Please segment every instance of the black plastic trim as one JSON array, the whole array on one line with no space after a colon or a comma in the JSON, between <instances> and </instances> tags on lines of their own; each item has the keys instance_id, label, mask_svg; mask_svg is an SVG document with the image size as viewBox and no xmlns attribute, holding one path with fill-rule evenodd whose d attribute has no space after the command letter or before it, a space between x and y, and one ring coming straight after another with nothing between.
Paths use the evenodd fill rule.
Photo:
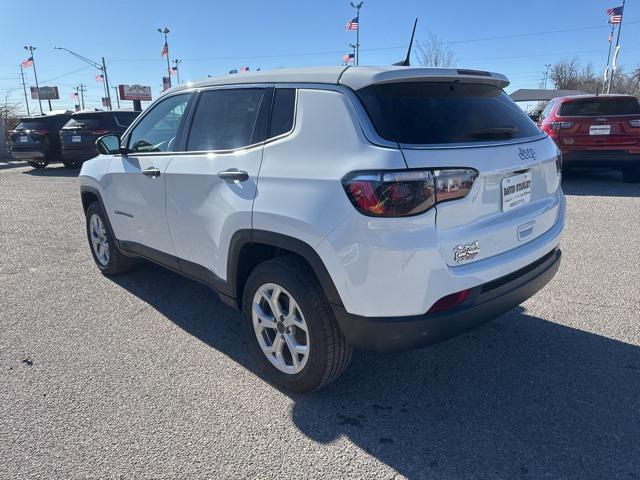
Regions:
<instances>
[{"instance_id":1,"label":"black plastic trim","mask_svg":"<svg viewBox=\"0 0 640 480\"><path fill-rule=\"evenodd\" d=\"M445 312L402 317L367 317L350 314L341 306L332 305L338 323L348 342L353 346L368 350L385 351L404 351L440 342L456 336L479 326L510 310L532 296L547 284L555 275L560 265L561 251L557 249L540 258L547 258L533 269L526 267L518 271L523 273L511 281L503 284L497 280L489 282L493 288L483 293L483 284L473 289L468 300L460 306Z\"/></svg>"}]
</instances>

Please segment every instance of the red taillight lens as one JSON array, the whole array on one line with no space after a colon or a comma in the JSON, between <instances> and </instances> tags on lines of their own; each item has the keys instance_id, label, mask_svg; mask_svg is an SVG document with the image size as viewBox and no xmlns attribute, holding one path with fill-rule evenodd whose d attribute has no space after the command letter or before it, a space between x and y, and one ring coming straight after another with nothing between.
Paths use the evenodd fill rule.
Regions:
<instances>
[{"instance_id":1,"label":"red taillight lens","mask_svg":"<svg viewBox=\"0 0 640 480\"><path fill-rule=\"evenodd\" d=\"M460 198L468 194L478 173L471 169L448 169L446 170L421 170L387 171L355 173L347 176L343 181L343 185L350 200L357 210L368 216L387 217L400 217L420 214L426 211L438 202Z\"/></svg>"},{"instance_id":2,"label":"red taillight lens","mask_svg":"<svg viewBox=\"0 0 640 480\"><path fill-rule=\"evenodd\" d=\"M562 121L558 121L560 122L552 122L550 123L552 130L556 131L571 128L574 124L574 122Z\"/></svg>"},{"instance_id":3,"label":"red taillight lens","mask_svg":"<svg viewBox=\"0 0 640 480\"><path fill-rule=\"evenodd\" d=\"M100 130L96 130L90 131L91 134L100 135L104 135L110 132L106 129L98 129Z\"/></svg>"},{"instance_id":4,"label":"red taillight lens","mask_svg":"<svg viewBox=\"0 0 640 480\"><path fill-rule=\"evenodd\" d=\"M470 294L471 290L467 288L467 290L460 291L453 294L448 295L440 299L431 307L427 313L432 313L445 311L453 308L461 304L466 301Z\"/></svg>"},{"instance_id":5,"label":"red taillight lens","mask_svg":"<svg viewBox=\"0 0 640 480\"><path fill-rule=\"evenodd\" d=\"M48 130L44 129L39 129L41 130L34 130L33 133L34 133L41 136L46 136L48 134Z\"/></svg>"}]
</instances>

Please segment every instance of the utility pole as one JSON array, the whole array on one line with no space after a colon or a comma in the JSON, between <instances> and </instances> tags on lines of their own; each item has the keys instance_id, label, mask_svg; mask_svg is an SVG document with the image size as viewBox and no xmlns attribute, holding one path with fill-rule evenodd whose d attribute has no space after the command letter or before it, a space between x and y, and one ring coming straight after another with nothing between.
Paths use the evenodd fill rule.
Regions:
<instances>
[{"instance_id":1,"label":"utility pole","mask_svg":"<svg viewBox=\"0 0 640 480\"><path fill-rule=\"evenodd\" d=\"M119 93L118 90L119 90L117 86L113 86L115 87L110 87L115 91L115 95L117 102L117 108L120 109L119 97Z\"/></svg>"},{"instance_id":2,"label":"utility pole","mask_svg":"<svg viewBox=\"0 0 640 480\"><path fill-rule=\"evenodd\" d=\"M167 39L167 35L171 31L166 27L162 28L158 28L157 31L164 35L165 44L164 45L163 50L163 54L166 54L167 68L167 74L169 85L170 88L171 84L171 73L169 51L168 43Z\"/></svg>"},{"instance_id":3,"label":"utility pole","mask_svg":"<svg viewBox=\"0 0 640 480\"><path fill-rule=\"evenodd\" d=\"M621 8L621 16L616 39L616 46L614 50L614 53L612 65L612 69L607 88L607 94L609 94L613 81L615 73L617 66L617 59L619 47L620 34L621 30L624 12L625 0L623 0ZM34 71L35 73L35 66Z\"/></svg>"},{"instance_id":4,"label":"utility pole","mask_svg":"<svg viewBox=\"0 0 640 480\"><path fill-rule=\"evenodd\" d=\"M545 64L545 71L544 75L543 88L546 89L547 87L547 83L549 70L552 65L550 64Z\"/></svg>"},{"instance_id":5,"label":"utility pole","mask_svg":"<svg viewBox=\"0 0 640 480\"><path fill-rule=\"evenodd\" d=\"M21 64L20 66L20 71L22 82L23 89L26 107L28 116L30 116L30 109L28 99L25 82L23 68Z\"/></svg>"},{"instance_id":6,"label":"utility pole","mask_svg":"<svg viewBox=\"0 0 640 480\"><path fill-rule=\"evenodd\" d=\"M43 115L42 103L41 103L39 86L38 81L36 68L36 64L33 52L36 48L32 46L25 46L24 49L30 52L30 56L33 62L34 76L36 85L40 114Z\"/></svg>"},{"instance_id":7,"label":"utility pole","mask_svg":"<svg viewBox=\"0 0 640 480\"><path fill-rule=\"evenodd\" d=\"M79 97L81 108L83 111L85 108L84 97L84 93L86 90L85 85L81 83L78 87L75 87L77 92L80 96Z\"/></svg>"},{"instance_id":8,"label":"utility pole","mask_svg":"<svg viewBox=\"0 0 640 480\"><path fill-rule=\"evenodd\" d=\"M102 62L100 63L94 61L76 53L66 48L55 46L54 49L67 51L69 53L97 69L101 72L106 98L108 99L109 107L110 111L112 109L110 93L106 63L104 57L101 58ZM35 73L35 67L34 69L34 75Z\"/></svg>"},{"instance_id":9,"label":"utility pole","mask_svg":"<svg viewBox=\"0 0 640 480\"><path fill-rule=\"evenodd\" d=\"M360 22L359 18L360 10L363 4L363 1L359 1L361 2L357 4L350 2L351 6L356 9L357 28L356 33L355 56L355 66L359 66L359 49L360 45L359 42L360 26Z\"/></svg>"},{"instance_id":10,"label":"utility pole","mask_svg":"<svg viewBox=\"0 0 640 480\"><path fill-rule=\"evenodd\" d=\"M180 84L179 69L179 64L182 63L182 60L176 59L174 59L173 62L175 65L175 69L177 77L177 82L178 86Z\"/></svg>"}]
</instances>

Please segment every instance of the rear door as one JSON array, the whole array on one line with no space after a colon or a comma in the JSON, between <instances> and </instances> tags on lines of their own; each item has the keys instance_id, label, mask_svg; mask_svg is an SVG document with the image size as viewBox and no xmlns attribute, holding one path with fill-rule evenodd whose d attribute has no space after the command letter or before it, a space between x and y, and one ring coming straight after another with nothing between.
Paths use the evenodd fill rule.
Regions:
<instances>
[{"instance_id":1,"label":"rear door","mask_svg":"<svg viewBox=\"0 0 640 480\"><path fill-rule=\"evenodd\" d=\"M230 239L237 230L251 228L252 205L254 200L273 88L262 85L241 87L208 89L200 92L194 112L189 134L184 143L184 151L173 158L166 171L167 218L178 257L187 261L180 264L184 271L200 277L203 268L226 280L226 263Z\"/></svg>"},{"instance_id":2,"label":"rear door","mask_svg":"<svg viewBox=\"0 0 640 480\"><path fill-rule=\"evenodd\" d=\"M559 178L556 165L557 148L504 92L492 85L448 82L407 82L395 84L374 85L358 92L378 132L382 137L400 143L408 168L434 168L439 176L436 187L438 201L436 222L443 256L449 265L456 265L454 250L457 245L479 241L481 251L472 261L477 261L515 248L536 238L552 227L557 218L559 206ZM472 181L463 169L477 170L477 177Z\"/></svg>"},{"instance_id":3,"label":"rear door","mask_svg":"<svg viewBox=\"0 0 640 480\"><path fill-rule=\"evenodd\" d=\"M610 97L602 96L580 99L572 99L562 103L558 112L558 121L573 123L571 127L559 131L563 144L588 148L592 147L606 149L610 147L615 148L638 145L640 141L640 130L631 125L631 121L640 121L640 105L635 97ZM570 144L566 139L570 138Z\"/></svg>"},{"instance_id":4,"label":"rear door","mask_svg":"<svg viewBox=\"0 0 640 480\"><path fill-rule=\"evenodd\" d=\"M129 133L124 141L130 151L125 155L116 155L109 164L108 173L108 192L109 216L117 239L130 243L129 248L138 249L145 247L153 249L140 252L153 256L153 250L168 254L175 255L166 219L165 204L165 170L171 161L179 143L182 126L193 95L192 93L182 93L166 97L151 107Z\"/></svg>"}]
</instances>

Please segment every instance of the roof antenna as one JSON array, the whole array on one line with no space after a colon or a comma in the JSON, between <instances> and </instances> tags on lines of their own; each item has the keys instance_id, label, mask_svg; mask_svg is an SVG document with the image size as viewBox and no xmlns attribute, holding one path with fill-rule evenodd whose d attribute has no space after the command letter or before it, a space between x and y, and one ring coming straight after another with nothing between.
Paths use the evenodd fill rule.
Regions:
<instances>
[{"instance_id":1,"label":"roof antenna","mask_svg":"<svg viewBox=\"0 0 640 480\"><path fill-rule=\"evenodd\" d=\"M410 66L410 56L412 48L415 32L417 24L418 18L416 18L414 22L414 24L408 49L407 54L405 59L399 62L392 64L395 66Z\"/></svg>"}]
</instances>

